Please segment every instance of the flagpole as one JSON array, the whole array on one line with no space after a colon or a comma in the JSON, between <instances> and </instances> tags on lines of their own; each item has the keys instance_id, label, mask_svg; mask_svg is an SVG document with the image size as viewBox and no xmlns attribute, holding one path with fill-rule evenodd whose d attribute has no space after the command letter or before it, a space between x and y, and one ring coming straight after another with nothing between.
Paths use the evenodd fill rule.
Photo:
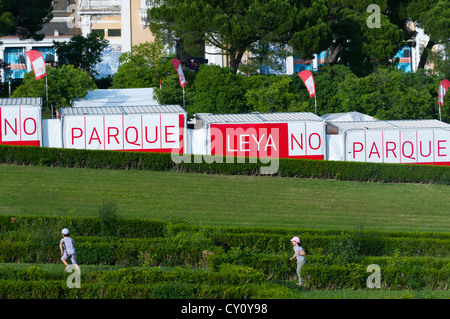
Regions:
<instances>
[{"instance_id":1,"label":"flagpole","mask_svg":"<svg viewBox=\"0 0 450 319\"><path fill-rule=\"evenodd\" d=\"M185 110L185 90L183 85L183 107Z\"/></svg>"},{"instance_id":2,"label":"flagpole","mask_svg":"<svg viewBox=\"0 0 450 319\"><path fill-rule=\"evenodd\" d=\"M316 95L314 95L315 101L315 113L317 116L317 104Z\"/></svg>"},{"instance_id":3,"label":"flagpole","mask_svg":"<svg viewBox=\"0 0 450 319\"><path fill-rule=\"evenodd\" d=\"M46 100L47 110L48 108L48 86L47 75L45 76L46 82ZM53 119L53 108L51 111L52 117Z\"/></svg>"}]
</instances>

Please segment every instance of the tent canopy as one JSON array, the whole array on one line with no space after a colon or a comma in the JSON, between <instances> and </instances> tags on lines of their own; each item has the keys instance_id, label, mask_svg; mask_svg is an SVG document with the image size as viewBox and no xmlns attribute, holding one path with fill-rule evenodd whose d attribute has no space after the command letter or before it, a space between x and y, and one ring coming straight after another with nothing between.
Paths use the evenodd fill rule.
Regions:
<instances>
[{"instance_id":1,"label":"tent canopy","mask_svg":"<svg viewBox=\"0 0 450 319\"><path fill-rule=\"evenodd\" d=\"M91 91L82 99L75 100L73 103L73 107L101 107L124 106L134 106L159 105L158 101L155 100L153 96L153 88L134 88L132 89L98 89Z\"/></svg>"}]
</instances>

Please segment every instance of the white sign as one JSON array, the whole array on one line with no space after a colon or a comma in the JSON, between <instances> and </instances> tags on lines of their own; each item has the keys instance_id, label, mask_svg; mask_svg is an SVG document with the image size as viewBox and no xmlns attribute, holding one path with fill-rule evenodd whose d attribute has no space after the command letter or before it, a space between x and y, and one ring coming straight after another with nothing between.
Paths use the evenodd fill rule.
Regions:
<instances>
[{"instance_id":1,"label":"white sign","mask_svg":"<svg viewBox=\"0 0 450 319\"><path fill-rule=\"evenodd\" d=\"M0 106L0 144L21 145L41 146L41 113L39 107L34 107L16 106L12 107L8 106Z\"/></svg>"},{"instance_id":2,"label":"white sign","mask_svg":"<svg viewBox=\"0 0 450 319\"><path fill-rule=\"evenodd\" d=\"M414 130L410 129L408 130L387 130L353 131L347 134L346 144L348 161L391 163L433 164L437 164L446 165L450 164L450 131L442 129L426 129Z\"/></svg>"},{"instance_id":3,"label":"white sign","mask_svg":"<svg viewBox=\"0 0 450 319\"><path fill-rule=\"evenodd\" d=\"M68 116L64 118L64 145L66 148L89 149L117 150L134 151L153 151L170 152L174 149L182 149L184 146L184 115L180 114L143 114L141 115L97 115L75 116Z\"/></svg>"}]
</instances>

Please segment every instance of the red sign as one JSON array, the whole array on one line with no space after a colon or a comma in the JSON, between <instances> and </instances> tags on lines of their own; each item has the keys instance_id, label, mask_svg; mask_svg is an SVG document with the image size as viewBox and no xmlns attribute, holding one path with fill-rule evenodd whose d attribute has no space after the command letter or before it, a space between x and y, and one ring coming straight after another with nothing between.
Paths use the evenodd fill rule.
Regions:
<instances>
[{"instance_id":1,"label":"red sign","mask_svg":"<svg viewBox=\"0 0 450 319\"><path fill-rule=\"evenodd\" d=\"M326 142L324 130L324 124L320 122L294 122L290 123L265 123L243 124L210 124L211 155L258 157L294 158L325 159L325 150L324 143Z\"/></svg>"},{"instance_id":2,"label":"red sign","mask_svg":"<svg viewBox=\"0 0 450 319\"><path fill-rule=\"evenodd\" d=\"M186 82L184 74L182 69L182 65L180 60L175 58L175 59L172 60L172 63L179 76L180 80L180 84L183 88L186 84Z\"/></svg>"},{"instance_id":3,"label":"red sign","mask_svg":"<svg viewBox=\"0 0 450 319\"><path fill-rule=\"evenodd\" d=\"M17 145L22 145L41 146L41 132L40 109L36 107L10 107L0 106L0 144Z\"/></svg>"},{"instance_id":4,"label":"red sign","mask_svg":"<svg viewBox=\"0 0 450 319\"><path fill-rule=\"evenodd\" d=\"M33 50L29 50L31 51L26 51L26 53L29 58L31 62L34 73L36 80L38 80L46 76L46 68L45 61L42 55L39 51Z\"/></svg>"},{"instance_id":5,"label":"red sign","mask_svg":"<svg viewBox=\"0 0 450 319\"><path fill-rule=\"evenodd\" d=\"M310 98L311 98L316 95L315 90L315 84L313 76L311 72L307 70L303 70L298 74L303 81L307 89L310 94Z\"/></svg>"}]
</instances>

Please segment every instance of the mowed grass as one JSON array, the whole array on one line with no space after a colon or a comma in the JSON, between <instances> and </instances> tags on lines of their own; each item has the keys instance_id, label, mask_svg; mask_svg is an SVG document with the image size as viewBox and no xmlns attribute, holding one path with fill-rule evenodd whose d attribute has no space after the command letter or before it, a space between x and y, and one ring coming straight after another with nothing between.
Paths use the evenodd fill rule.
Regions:
<instances>
[{"instance_id":1,"label":"mowed grass","mask_svg":"<svg viewBox=\"0 0 450 319\"><path fill-rule=\"evenodd\" d=\"M351 182L328 180L251 176L232 176L148 171L63 168L20 166L0 164L0 215L97 216L99 207L104 201L113 201L117 203L119 216L126 218L144 218L168 221L174 218L180 218L201 225L285 227L308 229L332 229L353 230L358 228L397 231L425 231L450 232L450 187L445 185L423 184L390 184Z\"/></svg>"}]
</instances>

